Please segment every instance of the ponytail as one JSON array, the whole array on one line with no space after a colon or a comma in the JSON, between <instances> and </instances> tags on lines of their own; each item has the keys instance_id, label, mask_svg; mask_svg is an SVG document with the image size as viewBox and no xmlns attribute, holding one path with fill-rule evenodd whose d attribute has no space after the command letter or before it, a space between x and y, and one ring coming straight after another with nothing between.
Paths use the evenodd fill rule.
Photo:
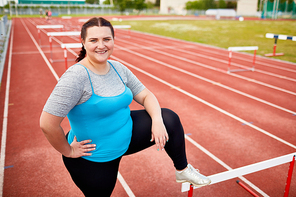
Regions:
<instances>
[{"instance_id":1,"label":"ponytail","mask_svg":"<svg viewBox=\"0 0 296 197\"><path fill-rule=\"evenodd\" d=\"M84 45L82 45L82 47L78 56L76 59L76 62L78 62L82 60L86 55L86 51L84 47Z\"/></svg>"}]
</instances>

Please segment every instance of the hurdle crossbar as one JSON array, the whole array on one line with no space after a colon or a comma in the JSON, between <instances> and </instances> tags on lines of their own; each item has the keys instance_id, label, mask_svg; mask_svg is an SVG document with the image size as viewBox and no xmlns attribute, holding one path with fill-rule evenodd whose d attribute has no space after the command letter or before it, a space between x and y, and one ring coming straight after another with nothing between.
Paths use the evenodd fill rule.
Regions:
<instances>
[{"instance_id":1,"label":"hurdle crossbar","mask_svg":"<svg viewBox=\"0 0 296 197\"><path fill-rule=\"evenodd\" d=\"M296 36L283 35L268 33L266 33L266 38L274 38L275 40L273 49L273 53L266 54L264 55L268 57L275 56L281 56L285 54L283 53L276 53L277 42L278 38L280 40L289 40L296 41Z\"/></svg>"},{"instance_id":2,"label":"hurdle crossbar","mask_svg":"<svg viewBox=\"0 0 296 197\"><path fill-rule=\"evenodd\" d=\"M49 37L50 53L50 59L51 63L59 61L65 61L63 60L53 60L53 56L52 58L53 55L52 52L53 51L52 46L53 48L52 41L52 37L61 36L80 36L80 32L78 31L69 31L71 32L67 31L69 32L48 32L47 35ZM56 45L59 46L60 48L60 45Z\"/></svg>"},{"instance_id":3,"label":"hurdle crossbar","mask_svg":"<svg viewBox=\"0 0 296 197\"><path fill-rule=\"evenodd\" d=\"M113 26L115 30L118 29L128 29L128 34L130 34L131 25L115 25Z\"/></svg>"},{"instance_id":4,"label":"hurdle crossbar","mask_svg":"<svg viewBox=\"0 0 296 197\"><path fill-rule=\"evenodd\" d=\"M113 28L116 29L128 29L130 34L131 25L113 25ZM78 22L83 22L84 23L90 19L78 19Z\"/></svg>"},{"instance_id":5,"label":"hurdle crossbar","mask_svg":"<svg viewBox=\"0 0 296 197\"><path fill-rule=\"evenodd\" d=\"M71 19L73 17L69 16L61 16L61 19Z\"/></svg>"},{"instance_id":6,"label":"hurdle crossbar","mask_svg":"<svg viewBox=\"0 0 296 197\"><path fill-rule=\"evenodd\" d=\"M48 31L47 36L79 36L81 32L79 31L69 31L67 32L49 32Z\"/></svg>"},{"instance_id":7,"label":"hurdle crossbar","mask_svg":"<svg viewBox=\"0 0 296 197\"><path fill-rule=\"evenodd\" d=\"M38 32L39 46L42 47L41 44L41 33L40 29L63 29L64 27L64 25L37 25L36 27Z\"/></svg>"},{"instance_id":8,"label":"hurdle crossbar","mask_svg":"<svg viewBox=\"0 0 296 197\"><path fill-rule=\"evenodd\" d=\"M131 25L114 25L113 27L116 29L130 29L131 27Z\"/></svg>"},{"instance_id":9,"label":"hurdle crossbar","mask_svg":"<svg viewBox=\"0 0 296 197\"><path fill-rule=\"evenodd\" d=\"M64 54L65 66L66 70L68 68L67 63L67 49L74 48L80 48L82 47L82 43L69 43L65 44L61 44L61 48L64 49Z\"/></svg>"},{"instance_id":10,"label":"hurdle crossbar","mask_svg":"<svg viewBox=\"0 0 296 197\"><path fill-rule=\"evenodd\" d=\"M211 184L210 185L224 181L239 177L245 175L249 174L263 170L280 165L291 162L295 161L295 158L296 152L294 153L293 153L282 156L268 160L249 165L231 170L208 176L211 180ZM182 186L181 191L184 192L190 191L190 183L186 182L187 183L182 183ZM194 186L193 189L200 188ZM291 174L291 172L288 173Z\"/></svg>"},{"instance_id":11,"label":"hurdle crossbar","mask_svg":"<svg viewBox=\"0 0 296 197\"><path fill-rule=\"evenodd\" d=\"M84 23L89 20L89 18L87 19L78 19L78 22Z\"/></svg>"},{"instance_id":12,"label":"hurdle crossbar","mask_svg":"<svg viewBox=\"0 0 296 197\"><path fill-rule=\"evenodd\" d=\"M36 28L39 29L49 29L62 28L65 26L63 25L37 25Z\"/></svg>"},{"instance_id":13,"label":"hurdle crossbar","mask_svg":"<svg viewBox=\"0 0 296 197\"><path fill-rule=\"evenodd\" d=\"M258 50L258 46L245 46L241 47L230 47L228 48L229 54L228 72L229 73L233 72L248 71L253 71L255 70L255 66L256 52ZM239 69L231 70L230 68L231 64L232 52L235 51L247 51L249 50L254 50L253 65L253 67L249 69Z\"/></svg>"}]
</instances>

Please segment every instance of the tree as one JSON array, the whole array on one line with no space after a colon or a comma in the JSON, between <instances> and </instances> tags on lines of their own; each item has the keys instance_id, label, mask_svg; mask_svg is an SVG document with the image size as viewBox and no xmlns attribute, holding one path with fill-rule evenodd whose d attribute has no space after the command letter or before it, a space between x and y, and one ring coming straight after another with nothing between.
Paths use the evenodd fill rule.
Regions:
<instances>
[{"instance_id":1,"label":"tree","mask_svg":"<svg viewBox=\"0 0 296 197\"><path fill-rule=\"evenodd\" d=\"M237 6L237 2L227 2L226 8L227 7L228 8L235 9Z\"/></svg>"},{"instance_id":2,"label":"tree","mask_svg":"<svg viewBox=\"0 0 296 197\"><path fill-rule=\"evenodd\" d=\"M223 0L219 0L218 4L218 8L226 8L226 6L227 6L225 1Z\"/></svg>"},{"instance_id":3,"label":"tree","mask_svg":"<svg viewBox=\"0 0 296 197\"><path fill-rule=\"evenodd\" d=\"M214 0L200 0L196 1L190 1L186 3L186 8L187 10L191 9L200 10L205 10L213 8L216 8L216 4Z\"/></svg>"},{"instance_id":4,"label":"tree","mask_svg":"<svg viewBox=\"0 0 296 197\"><path fill-rule=\"evenodd\" d=\"M161 6L160 5L160 0L156 0L155 5L157 7Z\"/></svg>"},{"instance_id":5,"label":"tree","mask_svg":"<svg viewBox=\"0 0 296 197\"><path fill-rule=\"evenodd\" d=\"M122 13L128 8L134 8L134 1L132 0L113 0L114 6Z\"/></svg>"},{"instance_id":6,"label":"tree","mask_svg":"<svg viewBox=\"0 0 296 197\"><path fill-rule=\"evenodd\" d=\"M90 4L96 4L100 1L98 0L85 0L85 3Z\"/></svg>"},{"instance_id":7,"label":"tree","mask_svg":"<svg viewBox=\"0 0 296 197\"><path fill-rule=\"evenodd\" d=\"M138 9L138 14L139 16L140 12L146 8L147 8L147 3L146 5L145 0L134 0L134 7L137 11Z\"/></svg>"},{"instance_id":8,"label":"tree","mask_svg":"<svg viewBox=\"0 0 296 197\"><path fill-rule=\"evenodd\" d=\"M155 6L155 4L149 1L147 3L147 8L149 9L153 9Z\"/></svg>"},{"instance_id":9,"label":"tree","mask_svg":"<svg viewBox=\"0 0 296 197\"><path fill-rule=\"evenodd\" d=\"M186 9L189 10L202 10L204 9L204 5L203 1L188 1L186 4Z\"/></svg>"},{"instance_id":10,"label":"tree","mask_svg":"<svg viewBox=\"0 0 296 197\"><path fill-rule=\"evenodd\" d=\"M117 7L122 14L125 10L126 8L126 0L115 0L114 3L115 7Z\"/></svg>"},{"instance_id":11,"label":"tree","mask_svg":"<svg viewBox=\"0 0 296 197\"><path fill-rule=\"evenodd\" d=\"M216 8L216 2L215 4L214 0L204 0L205 6L205 10L209 9Z\"/></svg>"}]
</instances>

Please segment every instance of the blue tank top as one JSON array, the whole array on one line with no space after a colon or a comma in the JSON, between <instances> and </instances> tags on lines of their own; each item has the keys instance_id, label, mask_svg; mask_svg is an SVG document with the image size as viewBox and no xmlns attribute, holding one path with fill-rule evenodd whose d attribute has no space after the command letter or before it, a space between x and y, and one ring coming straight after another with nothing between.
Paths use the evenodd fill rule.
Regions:
<instances>
[{"instance_id":1,"label":"blue tank top","mask_svg":"<svg viewBox=\"0 0 296 197\"><path fill-rule=\"evenodd\" d=\"M90 139L92 140L91 144L96 144L96 149L93 151L91 156L83 156L84 159L96 162L105 162L113 160L123 155L126 151L130 143L132 132L132 120L130 114L130 110L129 106L133 99L133 96L131 91L126 85L112 64L109 62L125 86L124 92L116 96L107 97L103 97L95 94L93 88L88 70L84 67L88 74L92 90L92 96L85 102L71 109L67 116L69 120L71 128L68 137L68 141L71 145L75 135L78 141Z\"/></svg>"}]
</instances>

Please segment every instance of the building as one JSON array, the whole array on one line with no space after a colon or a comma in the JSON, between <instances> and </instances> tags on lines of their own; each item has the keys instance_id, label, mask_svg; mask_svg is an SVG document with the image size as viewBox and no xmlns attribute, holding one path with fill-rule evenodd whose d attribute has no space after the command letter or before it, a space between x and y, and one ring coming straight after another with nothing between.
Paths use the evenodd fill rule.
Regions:
<instances>
[{"instance_id":1,"label":"building","mask_svg":"<svg viewBox=\"0 0 296 197\"><path fill-rule=\"evenodd\" d=\"M18 4L85 4L85 0L18 0Z\"/></svg>"},{"instance_id":2,"label":"building","mask_svg":"<svg viewBox=\"0 0 296 197\"><path fill-rule=\"evenodd\" d=\"M74 4L85 4L85 0L10 0L12 1L13 1L18 4L69 4L67 3ZM7 5L9 1L9 0L0 0L0 5L1 7Z\"/></svg>"},{"instance_id":3,"label":"building","mask_svg":"<svg viewBox=\"0 0 296 197\"><path fill-rule=\"evenodd\" d=\"M240 16L257 16L258 0L238 0L237 3L237 15Z\"/></svg>"},{"instance_id":4,"label":"building","mask_svg":"<svg viewBox=\"0 0 296 197\"><path fill-rule=\"evenodd\" d=\"M189 0L161 0L160 3L160 13L163 14L177 14L181 15L186 14L185 6L186 4Z\"/></svg>"}]
</instances>

